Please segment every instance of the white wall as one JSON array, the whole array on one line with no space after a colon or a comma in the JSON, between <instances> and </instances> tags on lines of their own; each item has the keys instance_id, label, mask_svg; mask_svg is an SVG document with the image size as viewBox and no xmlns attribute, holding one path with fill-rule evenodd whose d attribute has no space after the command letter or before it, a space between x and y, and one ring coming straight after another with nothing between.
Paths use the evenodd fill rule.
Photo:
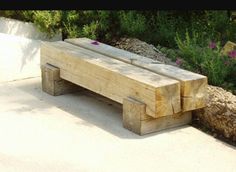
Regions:
<instances>
[{"instance_id":1,"label":"white wall","mask_svg":"<svg viewBox=\"0 0 236 172\"><path fill-rule=\"evenodd\" d=\"M60 35L56 35L53 39L48 39L44 33L39 32L35 26L31 23L23 22L11 19L8 19L0 17L0 82L4 82L40 76L41 75L40 66L40 47L41 41L56 41L62 39Z\"/></svg>"},{"instance_id":2,"label":"white wall","mask_svg":"<svg viewBox=\"0 0 236 172\"><path fill-rule=\"evenodd\" d=\"M39 31L37 27L35 27L33 23L18 21L18 20L1 17L0 18L0 33L10 34L11 35L18 36L26 38L34 39L38 40L38 39L46 41L52 41L61 40L62 38L61 34L58 34L53 37L54 38L49 39L46 34Z\"/></svg>"}]
</instances>

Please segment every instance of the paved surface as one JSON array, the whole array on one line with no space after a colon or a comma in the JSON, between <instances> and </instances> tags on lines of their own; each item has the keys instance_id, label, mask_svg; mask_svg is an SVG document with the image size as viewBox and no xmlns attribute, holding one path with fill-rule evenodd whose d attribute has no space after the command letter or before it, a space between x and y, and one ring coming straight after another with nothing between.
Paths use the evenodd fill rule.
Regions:
<instances>
[{"instance_id":1,"label":"paved surface","mask_svg":"<svg viewBox=\"0 0 236 172\"><path fill-rule=\"evenodd\" d=\"M33 78L24 80L5 83L0 84L0 171L3 172L127 172L160 172L158 171L176 172L213 171L236 172L236 149L190 126L186 126L175 129L168 130L143 136L136 135L122 127L122 110L117 106L112 105L107 101L102 101L93 96L89 96L82 92L55 97L46 94L41 91L40 78Z\"/></svg>"}]
</instances>

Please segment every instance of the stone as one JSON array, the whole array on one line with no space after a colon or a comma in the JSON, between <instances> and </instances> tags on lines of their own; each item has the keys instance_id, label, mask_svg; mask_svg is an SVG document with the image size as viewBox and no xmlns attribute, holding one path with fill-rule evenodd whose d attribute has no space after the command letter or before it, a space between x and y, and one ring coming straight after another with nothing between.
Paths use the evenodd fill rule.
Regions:
<instances>
[{"instance_id":1,"label":"stone","mask_svg":"<svg viewBox=\"0 0 236 172\"><path fill-rule=\"evenodd\" d=\"M229 92L219 87L213 86L208 86L208 100L207 105L208 106L203 109L194 111L194 116L196 116L201 124L224 135L227 138L229 138L236 142L236 96Z\"/></svg>"}]
</instances>

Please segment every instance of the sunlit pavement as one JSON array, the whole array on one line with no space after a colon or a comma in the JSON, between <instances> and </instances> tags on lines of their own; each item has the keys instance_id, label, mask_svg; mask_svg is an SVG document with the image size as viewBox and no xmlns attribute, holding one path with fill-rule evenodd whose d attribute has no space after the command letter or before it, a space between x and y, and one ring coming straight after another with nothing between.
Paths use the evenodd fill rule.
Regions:
<instances>
[{"instance_id":1,"label":"sunlit pavement","mask_svg":"<svg viewBox=\"0 0 236 172\"><path fill-rule=\"evenodd\" d=\"M215 171L234 172L236 169L236 149L190 126L185 126L143 136L139 136L123 128L122 123L122 109L108 102L82 92L54 97L47 94L41 91L41 78L36 78L4 83L0 84L0 171L3 172L107 172L151 172L168 171L172 172Z\"/></svg>"}]
</instances>

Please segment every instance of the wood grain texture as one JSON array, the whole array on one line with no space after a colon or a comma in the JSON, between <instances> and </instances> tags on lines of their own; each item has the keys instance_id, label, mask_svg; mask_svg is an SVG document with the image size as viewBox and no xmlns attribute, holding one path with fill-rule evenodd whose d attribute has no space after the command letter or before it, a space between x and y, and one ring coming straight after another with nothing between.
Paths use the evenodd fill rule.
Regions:
<instances>
[{"instance_id":1,"label":"wood grain texture","mask_svg":"<svg viewBox=\"0 0 236 172\"><path fill-rule=\"evenodd\" d=\"M145 110L146 106L144 103L137 101L131 98L124 98L123 103L123 127L129 130L135 132L133 133L141 134L141 118L142 114L145 114Z\"/></svg>"},{"instance_id":2,"label":"wood grain texture","mask_svg":"<svg viewBox=\"0 0 236 172\"><path fill-rule=\"evenodd\" d=\"M176 114L168 116L164 116L159 118L154 118L141 121L141 130L140 135L142 135L159 131L172 128L178 127L189 124L192 120L192 111L187 111L189 112L183 112Z\"/></svg>"},{"instance_id":3,"label":"wood grain texture","mask_svg":"<svg viewBox=\"0 0 236 172\"><path fill-rule=\"evenodd\" d=\"M182 126L190 123L192 119L192 115L191 111L187 112L183 112L176 114L168 116L165 116L157 118L153 118L151 117L147 119L142 119L142 116L144 116L146 105L143 103L132 98L125 98L123 101L123 127L137 134L142 135L167 129L171 128L176 127Z\"/></svg>"},{"instance_id":4,"label":"wood grain texture","mask_svg":"<svg viewBox=\"0 0 236 172\"><path fill-rule=\"evenodd\" d=\"M41 65L42 86L42 90L47 93L54 96L57 96L65 94L83 90L84 89L79 86L74 84L61 78L60 77L60 69L54 66L48 64L45 64Z\"/></svg>"},{"instance_id":5,"label":"wood grain texture","mask_svg":"<svg viewBox=\"0 0 236 172\"><path fill-rule=\"evenodd\" d=\"M207 83L208 85L207 77L202 75L185 70L179 68L171 65L161 64L161 62L152 60L152 59L145 57L120 49L99 42L99 45L94 45L90 43L94 40L86 38L77 38L75 39L66 39L65 41L74 45L88 49L111 57L116 59L148 70L180 81L181 87L181 95L182 111L188 111L201 108L206 106L206 97Z\"/></svg>"},{"instance_id":6,"label":"wood grain texture","mask_svg":"<svg viewBox=\"0 0 236 172\"><path fill-rule=\"evenodd\" d=\"M173 113L177 113L181 111L180 92L180 85L178 81L154 73L132 65L120 61L97 53L83 48L78 47L62 41L56 42L44 42L41 47L41 65L48 63L60 68L60 77L109 98L122 104L124 98L131 96L145 103L146 105L146 114L155 118L162 116L172 115Z\"/></svg>"}]
</instances>

